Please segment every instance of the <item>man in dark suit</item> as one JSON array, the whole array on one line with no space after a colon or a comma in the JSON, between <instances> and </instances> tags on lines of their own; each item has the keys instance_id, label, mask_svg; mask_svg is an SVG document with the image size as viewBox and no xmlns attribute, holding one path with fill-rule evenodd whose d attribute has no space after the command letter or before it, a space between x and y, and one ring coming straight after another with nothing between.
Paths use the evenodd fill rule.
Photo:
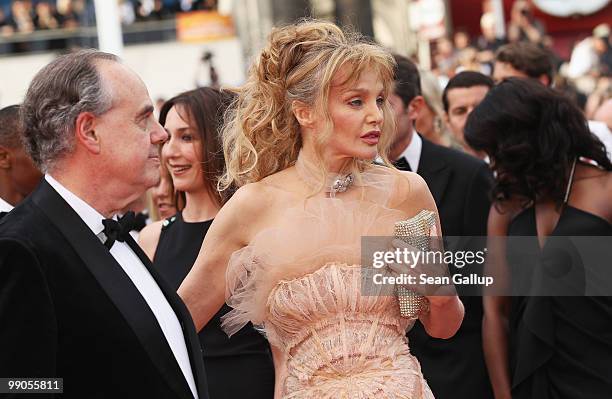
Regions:
<instances>
[{"instance_id":1,"label":"man in dark suit","mask_svg":"<svg viewBox=\"0 0 612 399\"><path fill-rule=\"evenodd\" d=\"M486 155L478 152L473 149L465 142L464 133L467 118L473 110L484 98L494 84L493 80L490 77L478 72L472 71L463 71L454 76L450 79L445 88L442 95L442 100L445 113L445 120L454 138L461 146L463 151L482 159L486 159Z\"/></svg>"},{"instance_id":2,"label":"man in dark suit","mask_svg":"<svg viewBox=\"0 0 612 399\"><path fill-rule=\"evenodd\" d=\"M168 137L153 115L153 106L143 82L115 56L92 50L84 50L59 57L43 68L32 80L23 104L24 137L27 151L45 174L44 180L34 192L0 221L0 377L60 377L64 379L64 398L208 398L200 345L188 311L177 295L158 275L147 258L127 232L130 228L125 218L118 222L113 216L159 180L158 145Z\"/></svg>"},{"instance_id":3,"label":"man in dark suit","mask_svg":"<svg viewBox=\"0 0 612 399\"><path fill-rule=\"evenodd\" d=\"M413 126L419 112L423 112L425 105L421 92L418 69L410 60L401 56L395 56L397 64L394 90L389 99L395 114L397 132L389 157L399 169L414 171L421 175L428 185L438 208L443 235L454 237L444 244L448 250L482 250L485 241L471 236L485 237L490 202L488 196L492 176L486 163L461 152L434 144L414 132ZM482 298L474 291L475 287L469 287L470 291L462 291L462 286L457 288L465 308L465 316L461 327L452 338L445 340L429 337L420 323L416 323L408 335L412 352L421 363L423 373L437 399L493 398L484 360L481 335L482 315ZM451 273L476 273L472 264L464 270L451 265Z\"/></svg>"},{"instance_id":4,"label":"man in dark suit","mask_svg":"<svg viewBox=\"0 0 612 399\"><path fill-rule=\"evenodd\" d=\"M20 202L35 189L41 179L42 175L25 151L20 139L22 129L19 116L19 105L11 105L0 110L0 218Z\"/></svg>"}]
</instances>

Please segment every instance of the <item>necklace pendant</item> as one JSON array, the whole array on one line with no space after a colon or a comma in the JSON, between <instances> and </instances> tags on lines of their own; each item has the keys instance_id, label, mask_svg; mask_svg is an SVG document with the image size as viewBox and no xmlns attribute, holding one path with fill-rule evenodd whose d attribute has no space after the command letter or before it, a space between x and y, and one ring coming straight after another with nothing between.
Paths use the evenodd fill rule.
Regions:
<instances>
[{"instance_id":1,"label":"necklace pendant","mask_svg":"<svg viewBox=\"0 0 612 399\"><path fill-rule=\"evenodd\" d=\"M335 180L331 187L331 192L336 193L341 193L346 191L352 184L354 180L353 175L352 173L351 173L342 178L339 178Z\"/></svg>"}]
</instances>

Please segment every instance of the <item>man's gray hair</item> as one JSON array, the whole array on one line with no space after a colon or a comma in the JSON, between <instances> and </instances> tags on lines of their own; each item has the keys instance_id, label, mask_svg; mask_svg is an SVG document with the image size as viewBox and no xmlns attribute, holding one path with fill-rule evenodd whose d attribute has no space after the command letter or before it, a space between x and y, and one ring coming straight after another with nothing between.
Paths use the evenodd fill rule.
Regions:
<instances>
[{"instance_id":1,"label":"man's gray hair","mask_svg":"<svg viewBox=\"0 0 612 399\"><path fill-rule=\"evenodd\" d=\"M90 49L77 51L57 58L38 72L31 82L26 94L21 110L24 132L24 144L27 151L38 167L44 172L51 170L57 161L74 150L75 143L75 125L78 115L83 112L90 112L98 117L112 107L112 96L104 86L96 66L97 60L121 61L115 55Z\"/></svg>"}]
</instances>

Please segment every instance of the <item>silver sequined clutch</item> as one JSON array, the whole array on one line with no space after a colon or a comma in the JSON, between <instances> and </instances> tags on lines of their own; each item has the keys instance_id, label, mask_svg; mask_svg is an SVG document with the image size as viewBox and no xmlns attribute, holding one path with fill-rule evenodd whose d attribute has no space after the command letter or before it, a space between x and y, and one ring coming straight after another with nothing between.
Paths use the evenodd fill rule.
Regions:
<instances>
[{"instance_id":1,"label":"silver sequined clutch","mask_svg":"<svg viewBox=\"0 0 612 399\"><path fill-rule=\"evenodd\" d=\"M431 229L435 226L436 220L435 213L428 210L422 210L419 214L405 221L396 222L394 226L394 236L421 251L427 251L429 248ZM417 319L420 315L429 311L429 302L427 298L409 289L402 285L396 285L396 292L398 299L400 314L403 317L411 319Z\"/></svg>"}]
</instances>

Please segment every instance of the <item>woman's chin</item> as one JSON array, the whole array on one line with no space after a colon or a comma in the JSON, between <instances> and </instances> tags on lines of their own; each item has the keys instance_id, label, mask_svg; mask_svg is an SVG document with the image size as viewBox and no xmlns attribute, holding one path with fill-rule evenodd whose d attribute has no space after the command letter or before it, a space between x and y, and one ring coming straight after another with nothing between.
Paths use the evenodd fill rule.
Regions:
<instances>
[{"instance_id":1,"label":"woman's chin","mask_svg":"<svg viewBox=\"0 0 612 399\"><path fill-rule=\"evenodd\" d=\"M377 157L378 153L377 149L375 146L374 148L361 151L354 157L364 161L372 161Z\"/></svg>"}]
</instances>

